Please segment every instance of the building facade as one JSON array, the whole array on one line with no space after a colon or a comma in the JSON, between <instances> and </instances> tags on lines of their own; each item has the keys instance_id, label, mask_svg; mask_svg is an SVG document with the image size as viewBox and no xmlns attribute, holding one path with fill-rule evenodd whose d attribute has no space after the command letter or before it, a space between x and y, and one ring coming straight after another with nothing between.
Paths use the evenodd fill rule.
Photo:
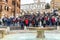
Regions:
<instances>
[{"instance_id":1,"label":"building facade","mask_svg":"<svg viewBox=\"0 0 60 40\"><path fill-rule=\"evenodd\" d=\"M10 17L11 16L15 16L20 14L20 0L0 0L0 18L5 16Z\"/></svg>"},{"instance_id":2,"label":"building facade","mask_svg":"<svg viewBox=\"0 0 60 40\"><path fill-rule=\"evenodd\" d=\"M45 4L47 3L43 2L41 2L38 4L36 3L24 4L21 5L21 9L26 11L30 10L28 11L38 11L44 9L45 9Z\"/></svg>"},{"instance_id":3,"label":"building facade","mask_svg":"<svg viewBox=\"0 0 60 40\"><path fill-rule=\"evenodd\" d=\"M60 0L52 0L51 2L51 6L53 9L58 8L56 9L60 8Z\"/></svg>"}]
</instances>

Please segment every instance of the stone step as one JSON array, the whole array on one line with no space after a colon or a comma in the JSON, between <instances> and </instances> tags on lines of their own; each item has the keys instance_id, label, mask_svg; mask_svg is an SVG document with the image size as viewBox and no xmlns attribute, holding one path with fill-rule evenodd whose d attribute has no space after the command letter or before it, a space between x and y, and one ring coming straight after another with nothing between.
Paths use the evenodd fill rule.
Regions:
<instances>
[{"instance_id":1,"label":"stone step","mask_svg":"<svg viewBox=\"0 0 60 40\"><path fill-rule=\"evenodd\" d=\"M21 33L36 33L37 35L37 31L30 30L32 31L28 30L12 30L8 33L10 34L14 34Z\"/></svg>"},{"instance_id":2,"label":"stone step","mask_svg":"<svg viewBox=\"0 0 60 40\"><path fill-rule=\"evenodd\" d=\"M20 30L22 28L18 27L10 27L10 30Z\"/></svg>"},{"instance_id":3,"label":"stone step","mask_svg":"<svg viewBox=\"0 0 60 40\"><path fill-rule=\"evenodd\" d=\"M45 28L37 27L27 27L27 29L32 30L56 30L58 28L54 27L43 27Z\"/></svg>"}]
</instances>

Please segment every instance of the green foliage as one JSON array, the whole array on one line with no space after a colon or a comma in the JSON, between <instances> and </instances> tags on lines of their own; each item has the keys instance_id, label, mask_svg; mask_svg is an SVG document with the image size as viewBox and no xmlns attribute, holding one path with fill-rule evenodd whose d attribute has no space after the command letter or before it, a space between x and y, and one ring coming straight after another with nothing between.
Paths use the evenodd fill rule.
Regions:
<instances>
[{"instance_id":1,"label":"green foliage","mask_svg":"<svg viewBox=\"0 0 60 40\"><path fill-rule=\"evenodd\" d=\"M45 6L45 9L50 9L50 4L48 2Z\"/></svg>"}]
</instances>

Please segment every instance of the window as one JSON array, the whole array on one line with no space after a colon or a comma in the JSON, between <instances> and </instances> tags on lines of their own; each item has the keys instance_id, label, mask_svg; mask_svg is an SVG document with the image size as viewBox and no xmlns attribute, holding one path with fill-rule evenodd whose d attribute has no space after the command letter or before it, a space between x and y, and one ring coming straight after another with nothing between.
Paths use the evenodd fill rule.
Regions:
<instances>
[{"instance_id":1,"label":"window","mask_svg":"<svg viewBox=\"0 0 60 40\"><path fill-rule=\"evenodd\" d=\"M20 9L20 4L19 7Z\"/></svg>"},{"instance_id":2,"label":"window","mask_svg":"<svg viewBox=\"0 0 60 40\"><path fill-rule=\"evenodd\" d=\"M9 11L9 7L7 7L7 11Z\"/></svg>"},{"instance_id":3,"label":"window","mask_svg":"<svg viewBox=\"0 0 60 40\"><path fill-rule=\"evenodd\" d=\"M12 5L15 5L15 1L12 1Z\"/></svg>"},{"instance_id":4,"label":"window","mask_svg":"<svg viewBox=\"0 0 60 40\"><path fill-rule=\"evenodd\" d=\"M0 12L2 12L2 5L0 5Z\"/></svg>"},{"instance_id":5,"label":"window","mask_svg":"<svg viewBox=\"0 0 60 40\"><path fill-rule=\"evenodd\" d=\"M19 6L17 2L17 8Z\"/></svg>"},{"instance_id":6,"label":"window","mask_svg":"<svg viewBox=\"0 0 60 40\"><path fill-rule=\"evenodd\" d=\"M20 7L20 4L17 3L17 7L21 8Z\"/></svg>"},{"instance_id":7,"label":"window","mask_svg":"<svg viewBox=\"0 0 60 40\"><path fill-rule=\"evenodd\" d=\"M6 6L4 8L6 11Z\"/></svg>"},{"instance_id":8,"label":"window","mask_svg":"<svg viewBox=\"0 0 60 40\"><path fill-rule=\"evenodd\" d=\"M9 7L5 6L4 10L5 9L7 11L9 11Z\"/></svg>"}]
</instances>

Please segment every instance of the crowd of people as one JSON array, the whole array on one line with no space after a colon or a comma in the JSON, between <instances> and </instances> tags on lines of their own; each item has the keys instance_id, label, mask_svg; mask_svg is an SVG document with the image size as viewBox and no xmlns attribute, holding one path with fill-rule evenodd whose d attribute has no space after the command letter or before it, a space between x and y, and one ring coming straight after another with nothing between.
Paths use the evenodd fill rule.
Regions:
<instances>
[{"instance_id":1,"label":"crowd of people","mask_svg":"<svg viewBox=\"0 0 60 40\"><path fill-rule=\"evenodd\" d=\"M42 27L51 26L60 26L60 15L58 15L58 14L54 12L50 13L49 12L47 13L43 12L43 15L42 13L41 15L39 11L38 14L34 15L36 14L26 15L25 15L17 17L8 17L10 18L6 17L2 18L2 21L0 21L0 25L7 26L21 26L23 29L24 26L29 27L39 27L44 26Z\"/></svg>"}]
</instances>

